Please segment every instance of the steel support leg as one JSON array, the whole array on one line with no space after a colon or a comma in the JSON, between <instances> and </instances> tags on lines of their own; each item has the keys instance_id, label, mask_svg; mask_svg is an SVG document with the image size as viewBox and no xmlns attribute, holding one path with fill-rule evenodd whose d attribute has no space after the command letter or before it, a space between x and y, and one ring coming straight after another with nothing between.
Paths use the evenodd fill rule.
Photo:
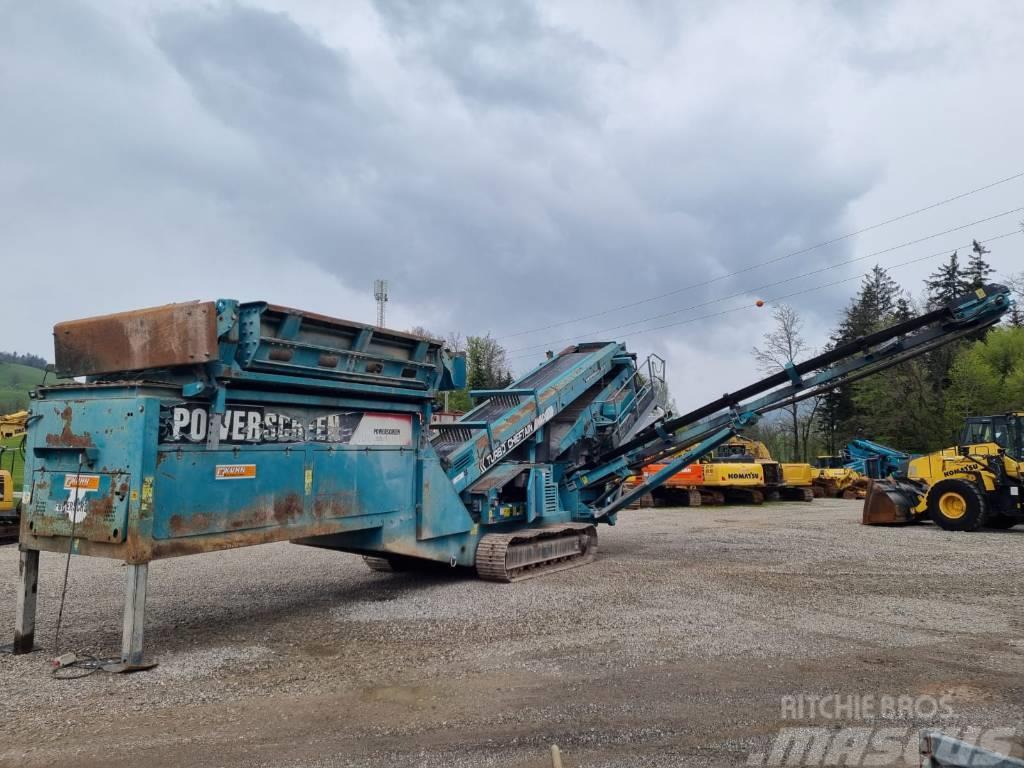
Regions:
<instances>
[{"instance_id":1,"label":"steel support leg","mask_svg":"<svg viewBox=\"0 0 1024 768\"><path fill-rule=\"evenodd\" d=\"M13 654L25 654L33 651L36 617L38 578L40 552L36 550L21 550L19 558L19 576L14 637L12 650Z\"/></svg>"},{"instance_id":2,"label":"steel support leg","mask_svg":"<svg viewBox=\"0 0 1024 768\"><path fill-rule=\"evenodd\" d=\"M143 635L148 569L148 563L126 565L127 576L122 639L122 662L134 665L142 664L143 654Z\"/></svg>"}]
</instances>

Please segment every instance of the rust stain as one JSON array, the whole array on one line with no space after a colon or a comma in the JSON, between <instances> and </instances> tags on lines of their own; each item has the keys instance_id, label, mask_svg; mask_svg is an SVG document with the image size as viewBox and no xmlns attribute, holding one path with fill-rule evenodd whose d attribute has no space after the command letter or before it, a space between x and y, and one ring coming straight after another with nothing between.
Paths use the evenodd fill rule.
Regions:
<instances>
[{"instance_id":1,"label":"rust stain","mask_svg":"<svg viewBox=\"0 0 1024 768\"><path fill-rule=\"evenodd\" d=\"M69 404L60 414L62 420L64 424L62 431L58 434L47 434L45 438L47 445L56 446L79 448L93 447L94 443L90 432L85 432L80 435L74 434L72 427L73 411Z\"/></svg>"},{"instance_id":2,"label":"rust stain","mask_svg":"<svg viewBox=\"0 0 1024 768\"><path fill-rule=\"evenodd\" d=\"M211 522L210 514L200 513L187 517L180 515L173 515L169 520L169 527L174 534L179 536L205 532L210 528Z\"/></svg>"},{"instance_id":3,"label":"rust stain","mask_svg":"<svg viewBox=\"0 0 1024 768\"><path fill-rule=\"evenodd\" d=\"M335 521L293 528L272 527L246 531L233 531L200 536L158 540L140 535L136 528L128 527L124 543L113 543L109 541L92 541L81 539L77 550L81 555L111 558L134 564L139 564L158 559L204 553L282 541L305 539L344 533L348 530L343 522ZM26 531L22 537L22 543L30 548L42 551L62 553L67 551L67 537L41 537Z\"/></svg>"},{"instance_id":4,"label":"rust stain","mask_svg":"<svg viewBox=\"0 0 1024 768\"><path fill-rule=\"evenodd\" d=\"M113 500L109 495L97 498L88 502L86 508L88 517L107 517L111 515L113 511Z\"/></svg>"},{"instance_id":5,"label":"rust stain","mask_svg":"<svg viewBox=\"0 0 1024 768\"><path fill-rule=\"evenodd\" d=\"M275 527L246 531L227 532L201 537L183 538L158 541L140 539L138 548L132 554L141 559L136 562L144 562L155 559L196 554L257 545L267 543L335 534L344 532L344 527L337 524L320 524L322 525L304 526L300 530Z\"/></svg>"},{"instance_id":6,"label":"rust stain","mask_svg":"<svg viewBox=\"0 0 1024 768\"><path fill-rule=\"evenodd\" d=\"M297 493L291 493L283 497L275 497L273 507L273 516L277 523L283 525L296 519L302 514L303 508L302 501Z\"/></svg>"},{"instance_id":7,"label":"rust stain","mask_svg":"<svg viewBox=\"0 0 1024 768\"><path fill-rule=\"evenodd\" d=\"M86 375L201 363L216 358L218 349L216 326L216 308L213 302L191 302L60 323L54 327L55 357L58 372L67 375Z\"/></svg>"},{"instance_id":8,"label":"rust stain","mask_svg":"<svg viewBox=\"0 0 1024 768\"><path fill-rule=\"evenodd\" d=\"M337 492L318 495L313 502L313 514L316 519L346 517L365 514L361 508L359 496L353 491L341 491Z\"/></svg>"},{"instance_id":9,"label":"rust stain","mask_svg":"<svg viewBox=\"0 0 1024 768\"><path fill-rule=\"evenodd\" d=\"M288 362L292 360L293 356L293 350L289 348L272 348L268 354L268 358L273 361Z\"/></svg>"},{"instance_id":10,"label":"rust stain","mask_svg":"<svg viewBox=\"0 0 1024 768\"><path fill-rule=\"evenodd\" d=\"M318 365L321 367L332 368L336 368L340 361L339 355L325 354L320 355L318 359Z\"/></svg>"},{"instance_id":11,"label":"rust stain","mask_svg":"<svg viewBox=\"0 0 1024 768\"><path fill-rule=\"evenodd\" d=\"M199 512L189 516L178 514L169 517L168 524L173 537L190 537L204 534L213 537L226 534L237 535L238 531L263 528L274 525L283 526L298 520L303 515L303 504L301 496L293 492L285 496L274 498L271 504L265 498L233 514ZM206 551L200 542L198 551Z\"/></svg>"}]
</instances>

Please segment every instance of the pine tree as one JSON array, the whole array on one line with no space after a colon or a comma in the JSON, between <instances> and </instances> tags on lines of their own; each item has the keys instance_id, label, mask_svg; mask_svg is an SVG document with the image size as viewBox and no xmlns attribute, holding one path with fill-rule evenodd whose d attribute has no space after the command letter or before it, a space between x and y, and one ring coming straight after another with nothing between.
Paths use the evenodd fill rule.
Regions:
<instances>
[{"instance_id":1,"label":"pine tree","mask_svg":"<svg viewBox=\"0 0 1024 768\"><path fill-rule=\"evenodd\" d=\"M1015 303L1011 308L1005 321L1009 326L1019 328L1024 327L1024 309L1021 308L1024 303L1024 272L1016 274L1009 275L1005 281L1014 293L1015 297Z\"/></svg>"},{"instance_id":2,"label":"pine tree","mask_svg":"<svg viewBox=\"0 0 1024 768\"><path fill-rule=\"evenodd\" d=\"M944 306L965 293L970 287L970 279L959 263L958 252L954 251L947 262L930 275L925 282L928 294L929 306L933 308Z\"/></svg>"},{"instance_id":3,"label":"pine tree","mask_svg":"<svg viewBox=\"0 0 1024 768\"><path fill-rule=\"evenodd\" d=\"M831 348L868 334L898 319L904 319L912 315L908 301L898 283L878 264L864 277L858 292L846 309L843 318L831 339ZM862 430L857 406L853 399L852 385L843 385L822 396L817 415L818 429L830 453L835 453L839 445Z\"/></svg>"},{"instance_id":4,"label":"pine tree","mask_svg":"<svg viewBox=\"0 0 1024 768\"><path fill-rule=\"evenodd\" d=\"M818 434L823 438L828 455L837 455L839 447L837 441L840 429L845 417L852 409L852 403L841 388L836 388L824 394L821 399L816 417Z\"/></svg>"},{"instance_id":5,"label":"pine tree","mask_svg":"<svg viewBox=\"0 0 1024 768\"><path fill-rule=\"evenodd\" d=\"M1016 328L1024 328L1024 311L1022 311L1020 303L1016 302L1011 308L1006 318L1006 323L1010 326Z\"/></svg>"},{"instance_id":6,"label":"pine tree","mask_svg":"<svg viewBox=\"0 0 1024 768\"><path fill-rule=\"evenodd\" d=\"M897 322L902 322L913 317L914 313L909 295L904 291L899 296L896 302L896 306L893 315L893 319Z\"/></svg>"},{"instance_id":7,"label":"pine tree","mask_svg":"<svg viewBox=\"0 0 1024 768\"><path fill-rule=\"evenodd\" d=\"M968 281L968 287L971 289L976 289L981 287L988 282L988 277L995 271L983 257L991 251L981 245L977 240L973 240L972 251L966 270L966 277Z\"/></svg>"},{"instance_id":8,"label":"pine tree","mask_svg":"<svg viewBox=\"0 0 1024 768\"><path fill-rule=\"evenodd\" d=\"M833 338L834 342L848 341L875 331L889 321L895 313L901 290L897 282L880 265L875 265L863 279L858 293L847 308L845 316Z\"/></svg>"}]
</instances>

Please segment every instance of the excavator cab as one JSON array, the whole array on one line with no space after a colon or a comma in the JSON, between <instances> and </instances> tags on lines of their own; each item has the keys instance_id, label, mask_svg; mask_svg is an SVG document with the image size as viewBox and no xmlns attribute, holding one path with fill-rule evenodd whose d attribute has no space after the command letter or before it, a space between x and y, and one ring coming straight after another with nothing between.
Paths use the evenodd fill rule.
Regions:
<instances>
[{"instance_id":1,"label":"excavator cab","mask_svg":"<svg viewBox=\"0 0 1024 768\"><path fill-rule=\"evenodd\" d=\"M720 462L745 463L751 463L755 462L755 457L748 445L736 443L726 443L715 450L714 455L714 460Z\"/></svg>"}]
</instances>

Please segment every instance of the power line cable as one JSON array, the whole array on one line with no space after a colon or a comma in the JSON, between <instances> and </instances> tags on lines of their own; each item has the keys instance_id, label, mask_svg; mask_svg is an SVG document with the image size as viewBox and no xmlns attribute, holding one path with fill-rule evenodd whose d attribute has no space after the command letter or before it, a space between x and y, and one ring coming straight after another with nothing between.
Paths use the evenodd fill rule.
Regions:
<instances>
[{"instance_id":1,"label":"power line cable","mask_svg":"<svg viewBox=\"0 0 1024 768\"><path fill-rule=\"evenodd\" d=\"M654 301L718 282L758 268L771 265L885 226L942 206L1023 177L1024 170L1012 175L939 201L868 226L771 259L751 264L735 271L663 293L651 296L594 313L546 325L507 334L497 338L507 339L606 315L618 311Z\"/></svg>"},{"instance_id":2,"label":"power line cable","mask_svg":"<svg viewBox=\"0 0 1024 768\"><path fill-rule=\"evenodd\" d=\"M620 338L633 336L688 324L724 315L743 310L750 310L756 308L748 303L743 304L691 318L648 328L639 329L616 335ZM864 272L826 283L795 291L768 299L764 299L765 305L775 303L798 295L802 295L863 278L870 273ZM944 250L891 265L887 269L897 269L948 254L950 249ZM1022 230L1017 229L983 239L979 239L978 243L988 243L1014 235L1023 234ZM533 357L536 353L530 353L508 357L509 361ZM956 249L967 248L973 244L969 243L955 247Z\"/></svg>"},{"instance_id":3,"label":"power line cable","mask_svg":"<svg viewBox=\"0 0 1024 768\"><path fill-rule=\"evenodd\" d=\"M905 242L860 256L848 259L779 280L746 289L724 296L718 297L685 307L613 326L572 336L564 337L509 350L510 355L546 347L575 339L582 335L595 336L644 323L706 306L743 295L762 290L868 259L882 255L1009 215L1024 211L1024 206L1010 210ZM940 253L946 253L952 249L947 249ZM970 244L958 247L967 248Z\"/></svg>"}]
</instances>

